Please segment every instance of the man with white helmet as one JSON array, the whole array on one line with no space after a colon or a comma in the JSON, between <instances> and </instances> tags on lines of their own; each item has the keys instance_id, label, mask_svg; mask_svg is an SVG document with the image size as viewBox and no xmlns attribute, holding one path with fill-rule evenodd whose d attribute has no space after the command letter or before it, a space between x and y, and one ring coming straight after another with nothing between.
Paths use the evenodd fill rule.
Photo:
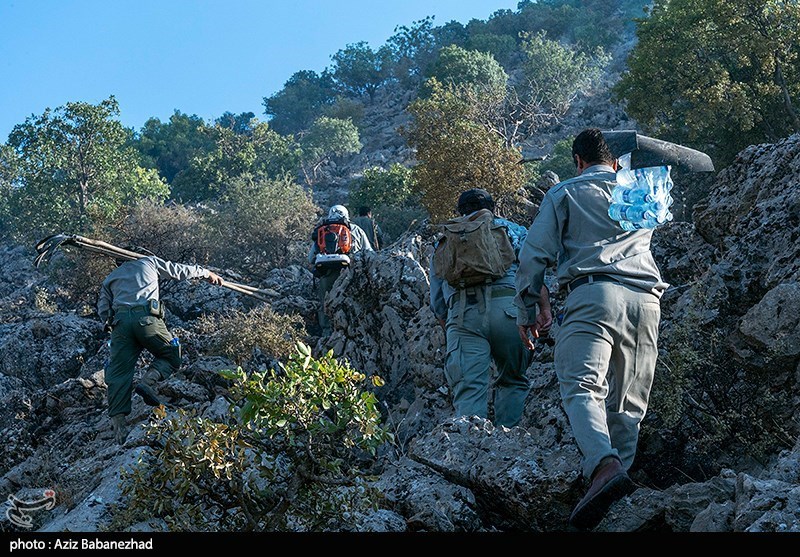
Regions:
<instances>
[{"instance_id":1,"label":"man with white helmet","mask_svg":"<svg viewBox=\"0 0 800 557\"><path fill-rule=\"evenodd\" d=\"M330 322L325 312L325 301L326 297L344 268L349 267L351 255L363 251L373 251L371 244L365 231L350 220L347 208L342 205L335 205L329 208L328 216L316 225L311 236L312 243L308 255L308 261L314 271L314 275L319 280L317 289L319 298L318 319L324 336L328 336L331 332Z\"/></svg>"}]
</instances>

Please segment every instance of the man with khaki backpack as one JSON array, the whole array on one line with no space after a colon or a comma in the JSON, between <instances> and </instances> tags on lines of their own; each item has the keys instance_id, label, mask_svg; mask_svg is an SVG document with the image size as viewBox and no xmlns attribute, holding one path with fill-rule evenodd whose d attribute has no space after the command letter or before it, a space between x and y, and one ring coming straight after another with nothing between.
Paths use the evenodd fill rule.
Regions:
<instances>
[{"instance_id":1,"label":"man with khaki backpack","mask_svg":"<svg viewBox=\"0 0 800 557\"><path fill-rule=\"evenodd\" d=\"M492 360L498 369L493 391L494 423L508 427L518 425L530 387L526 374L533 354L524 346L518 334L514 301L518 252L526 239L527 229L493 214L495 204L490 194L484 189L470 189L461 194L458 201L459 217L448 221L443 225L443 234L435 245L430 267L430 295L432 310L446 332L447 354L445 364L445 373L452 395L456 416L489 416L489 385ZM544 335L552 323L548 290L543 285L540 298L539 331Z\"/></svg>"}]
</instances>

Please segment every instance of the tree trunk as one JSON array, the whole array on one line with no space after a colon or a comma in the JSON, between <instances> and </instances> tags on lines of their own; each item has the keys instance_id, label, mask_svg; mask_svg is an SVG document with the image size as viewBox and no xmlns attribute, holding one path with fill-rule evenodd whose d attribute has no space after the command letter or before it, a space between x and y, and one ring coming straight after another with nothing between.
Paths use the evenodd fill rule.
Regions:
<instances>
[{"instance_id":1,"label":"tree trunk","mask_svg":"<svg viewBox=\"0 0 800 557\"><path fill-rule=\"evenodd\" d=\"M86 180L82 179L79 184L79 231L84 234L88 228L87 208L88 202L88 184Z\"/></svg>"},{"instance_id":2,"label":"tree trunk","mask_svg":"<svg viewBox=\"0 0 800 557\"><path fill-rule=\"evenodd\" d=\"M793 106L783 72L779 56L776 53L776 64L775 75L777 83L781 89L783 97L784 105L793 125L794 131L800 131L800 118Z\"/></svg>"}]
</instances>

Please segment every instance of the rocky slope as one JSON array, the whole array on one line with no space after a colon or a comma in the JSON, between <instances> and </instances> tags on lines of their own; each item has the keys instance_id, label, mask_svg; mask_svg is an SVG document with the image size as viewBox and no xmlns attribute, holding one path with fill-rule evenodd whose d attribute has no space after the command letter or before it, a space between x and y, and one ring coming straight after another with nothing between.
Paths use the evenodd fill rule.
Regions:
<instances>
[{"instance_id":1,"label":"rocky slope","mask_svg":"<svg viewBox=\"0 0 800 557\"><path fill-rule=\"evenodd\" d=\"M687 409L677 422L668 423L666 402L656 400L644 424L640 455L631 474L642 487L613 507L598 531L800 532L800 426L796 419L800 402L800 257L800 134L776 144L751 147L717 177L705 203L695 211L694 223L676 223L656 231L654 251L665 277L673 286L664 298L662 361L673 362L680 348L675 331L688 320L711 332L729 358L718 363L731 373L732 388L763 378L757 393L782 394L781 404L769 408L785 436L771 443L760 457L733 458L720 447L696 446L702 424ZM397 447L385 453L375 485L384 495L381 511L349 520L348 529L406 531L567 531L567 517L585 488L579 473L579 456L560 403L550 348L542 345L528 371L533 385L521 426L507 430L477 418L453 419L443 373L444 337L429 308L427 270L432 231L422 227L383 251L362 257L338 281L328 299L334 332L328 339L309 338L317 352L330 349L360 369L383 376L387 383L376 392L387 408L387 422L397 435ZM108 353L99 322L90 314L60 309L55 285L31 266L32 255L27 247L2 246L0 250L4 278L0 285L0 431L6 442L0 461L0 492L26 498L52 487L57 493L57 508L37 514L35 527L42 530L96 531L109 527L112 505L120 500L120 469L131 465L149 445L142 427L136 427L123 448L114 444L106 415L103 369ZM204 283L174 286L165 299L171 311L166 321L183 338L186 366L161 389L173 406L195 409L207 418L220 419L226 411L225 386L215 373L234 364L209 352L206 340L194 329L198 316L223 311L225 307L253 308L252 302ZM260 286L278 291L273 310L300 314L314 332L316 304L310 272L299 267L275 270ZM689 379L683 396L701 405L709 394ZM151 411L135 396L131 420L143 424ZM159 530L167 525L152 519L129 529ZM702 453L704 478L692 468ZM687 473L667 472L664 462ZM670 384L662 382L655 387L664 392ZM3 519L0 529L15 529Z\"/></svg>"}]
</instances>

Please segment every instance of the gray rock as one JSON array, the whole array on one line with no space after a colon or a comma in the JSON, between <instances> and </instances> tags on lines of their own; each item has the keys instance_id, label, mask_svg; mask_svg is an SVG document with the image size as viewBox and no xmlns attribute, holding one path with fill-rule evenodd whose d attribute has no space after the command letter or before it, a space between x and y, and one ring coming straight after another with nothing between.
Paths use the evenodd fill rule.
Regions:
<instances>
[{"instance_id":1,"label":"gray rock","mask_svg":"<svg viewBox=\"0 0 800 557\"><path fill-rule=\"evenodd\" d=\"M533 437L523 428L494 427L489 421L476 417L451 419L438 426L428 435L415 439L410 446L410 457L434 469L447 479L472 491L483 516L487 522L501 528L535 531L550 531L564 529L572 509L582 495L578 458L574 446L568 446L549 451L537 445Z\"/></svg>"},{"instance_id":2,"label":"gray rock","mask_svg":"<svg viewBox=\"0 0 800 557\"><path fill-rule=\"evenodd\" d=\"M750 308L741 321L739 330L749 342L756 346L766 350L776 358L791 359L800 357L800 283L792 282L778 285L767 293L757 304Z\"/></svg>"},{"instance_id":3,"label":"gray rock","mask_svg":"<svg viewBox=\"0 0 800 557\"><path fill-rule=\"evenodd\" d=\"M450 482L430 468L408 458L401 458L398 462L391 464L375 484L383 493L388 503L404 516L410 530L434 532L472 532L485 529L478 514L474 495L469 489Z\"/></svg>"}]
</instances>

